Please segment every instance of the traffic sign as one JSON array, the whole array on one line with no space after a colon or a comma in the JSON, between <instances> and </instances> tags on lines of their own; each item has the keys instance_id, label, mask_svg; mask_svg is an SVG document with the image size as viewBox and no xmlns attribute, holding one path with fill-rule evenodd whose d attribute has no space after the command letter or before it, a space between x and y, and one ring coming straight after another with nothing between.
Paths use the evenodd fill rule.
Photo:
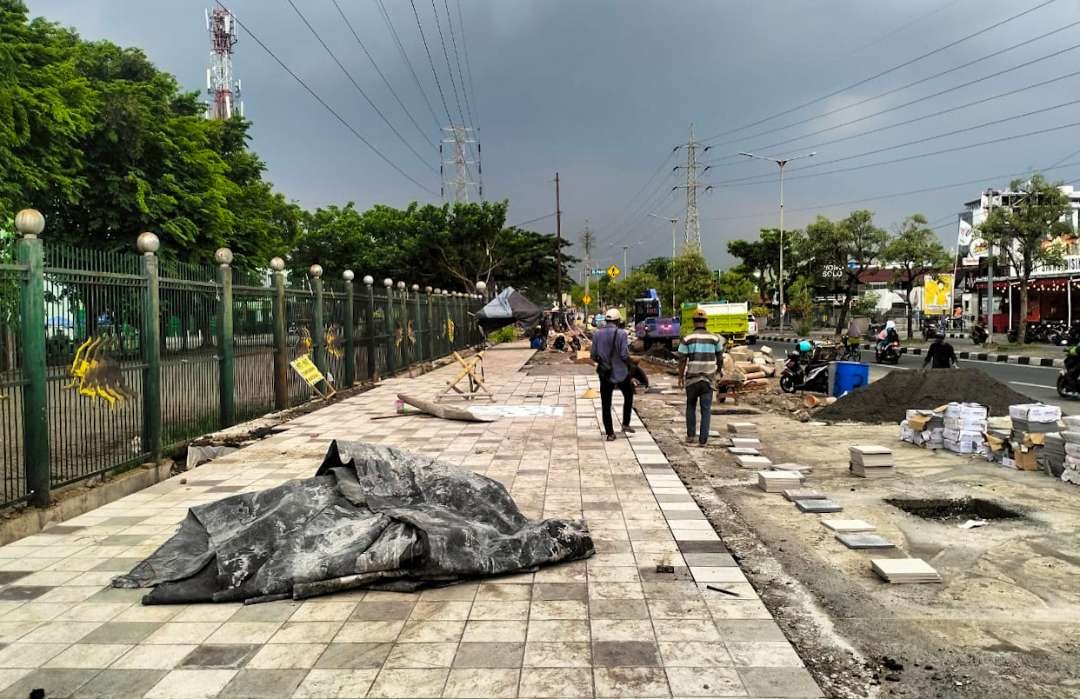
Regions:
<instances>
[{"instance_id":1,"label":"traffic sign","mask_svg":"<svg viewBox=\"0 0 1080 699\"><path fill-rule=\"evenodd\" d=\"M590 295L585 293L582 297L582 302L586 305L590 304L592 299Z\"/></svg>"},{"instance_id":2,"label":"traffic sign","mask_svg":"<svg viewBox=\"0 0 1080 699\"><path fill-rule=\"evenodd\" d=\"M621 271L618 266L613 264L607 270L607 274L610 278L614 280L616 278L620 275Z\"/></svg>"}]
</instances>

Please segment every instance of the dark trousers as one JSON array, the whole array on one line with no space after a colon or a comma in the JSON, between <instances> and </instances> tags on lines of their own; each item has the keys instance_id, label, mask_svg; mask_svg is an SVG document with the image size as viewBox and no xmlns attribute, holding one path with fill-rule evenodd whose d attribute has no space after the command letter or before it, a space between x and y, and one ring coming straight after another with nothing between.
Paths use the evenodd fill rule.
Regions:
<instances>
[{"instance_id":1,"label":"dark trousers","mask_svg":"<svg viewBox=\"0 0 1080 699\"><path fill-rule=\"evenodd\" d=\"M629 374L622 382L614 383L601 379L600 388L603 424L607 435L614 435L614 430L611 412L613 393L616 387L621 391L623 398L623 409L622 422L623 426L628 426L630 422L633 403L634 389Z\"/></svg>"}]
</instances>

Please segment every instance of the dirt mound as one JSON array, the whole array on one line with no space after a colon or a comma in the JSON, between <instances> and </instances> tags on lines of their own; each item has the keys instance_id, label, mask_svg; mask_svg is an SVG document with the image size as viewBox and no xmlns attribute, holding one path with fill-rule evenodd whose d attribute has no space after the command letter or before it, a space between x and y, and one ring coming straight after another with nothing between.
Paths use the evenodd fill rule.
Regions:
<instances>
[{"instance_id":1,"label":"dirt mound","mask_svg":"<svg viewBox=\"0 0 1080 699\"><path fill-rule=\"evenodd\" d=\"M908 409L932 409L953 401L978 403L988 407L990 415L1007 415L1010 405L1032 402L1030 398L1017 392L978 369L965 368L949 370L894 370L881 379L856 390L816 413L815 419L831 422L850 421L869 423L901 422Z\"/></svg>"},{"instance_id":2,"label":"dirt mound","mask_svg":"<svg viewBox=\"0 0 1080 699\"><path fill-rule=\"evenodd\" d=\"M677 359L677 354L667 347L667 346L659 344L654 344L644 352L645 356L668 361L672 361Z\"/></svg>"}]
</instances>

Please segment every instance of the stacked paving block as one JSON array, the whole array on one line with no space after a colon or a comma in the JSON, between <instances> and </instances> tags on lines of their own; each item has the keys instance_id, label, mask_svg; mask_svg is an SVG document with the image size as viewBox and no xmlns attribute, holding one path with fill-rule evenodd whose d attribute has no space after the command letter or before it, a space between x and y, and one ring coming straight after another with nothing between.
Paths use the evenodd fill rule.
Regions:
<instances>
[{"instance_id":1,"label":"stacked paving block","mask_svg":"<svg viewBox=\"0 0 1080 699\"><path fill-rule=\"evenodd\" d=\"M759 471L757 475L758 477L758 487L765 492L772 493L779 493L797 488L802 485L802 475L796 472L784 471Z\"/></svg>"},{"instance_id":2,"label":"stacked paving block","mask_svg":"<svg viewBox=\"0 0 1080 699\"><path fill-rule=\"evenodd\" d=\"M896 559L871 559L871 566L874 572L885 581L894 584L909 583L928 583L941 582L941 578L937 571L922 559L912 558L898 558Z\"/></svg>"},{"instance_id":3,"label":"stacked paving block","mask_svg":"<svg viewBox=\"0 0 1080 699\"><path fill-rule=\"evenodd\" d=\"M985 453L989 452L984 435L988 427L988 411L986 407L975 403L961 403L953 402L946 406L944 412L944 445L947 450L962 454Z\"/></svg>"},{"instance_id":4,"label":"stacked paving block","mask_svg":"<svg viewBox=\"0 0 1080 699\"><path fill-rule=\"evenodd\" d=\"M1040 469L1040 462L1047 435L1051 433L1058 433L1060 429L1061 407L1037 403L1010 405L1009 412L1012 428L1010 438L1012 461L1017 469L1031 471Z\"/></svg>"},{"instance_id":5,"label":"stacked paving block","mask_svg":"<svg viewBox=\"0 0 1080 699\"><path fill-rule=\"evenodd\" d=\"M865 478L879 478L893 476L895 471L893 455L890 449L876 445L852 445L849 449L850 463L849 468L853 475Z\"/></svg>"}]
</instances>

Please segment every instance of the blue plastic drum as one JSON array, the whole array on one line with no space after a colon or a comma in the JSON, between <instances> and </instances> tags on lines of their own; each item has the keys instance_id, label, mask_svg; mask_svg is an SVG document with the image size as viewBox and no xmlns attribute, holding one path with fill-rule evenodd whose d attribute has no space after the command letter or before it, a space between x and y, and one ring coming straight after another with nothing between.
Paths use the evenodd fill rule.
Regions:
<instances>
[{"instance_id":1,"label":"blue plastic drum","mask_svg":"<svg viewBox=\"0 0 1080 699\"><path fill-rule=\"evenodd\" d=\"M841 397L854 390L869 383L869 365L856 362L839 361L834 363L835 369L835 376L833 388L833 396Z\"/></svg>"}]
</instances>

